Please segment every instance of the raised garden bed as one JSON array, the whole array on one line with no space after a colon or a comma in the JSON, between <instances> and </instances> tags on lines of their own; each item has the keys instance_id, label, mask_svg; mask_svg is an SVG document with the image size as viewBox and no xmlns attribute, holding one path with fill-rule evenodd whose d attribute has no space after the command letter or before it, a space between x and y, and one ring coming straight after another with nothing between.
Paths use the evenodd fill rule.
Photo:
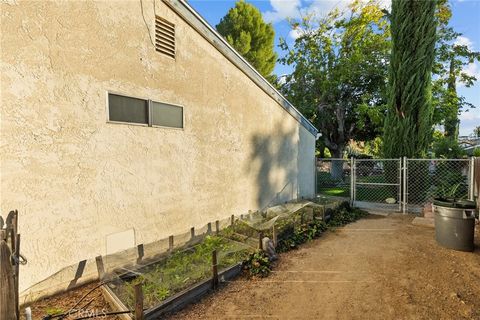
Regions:
<instances>
[{"instance_id":1,"label":"raised garden bed","mask_svg":"<svg viewBox=\"0 0 480 320\"><path fill-rule=\"evenodd\" d=\"M114 311L123 311L128 313L117 316L122 319L130 319L134 309L138 307L134 298L143 297L142 301L145 319L155 319L163 314L177 310L201 297L223 280L230 280L241 272L243 261L249 274L256 276L266 276L270 271L269 257L264 252L255 252L261 247L265 236L284 249L277 248L281 251L289 250L306 241L319 236L325 229L325 222L330 219L334 211L340 211L349 204L322 198L315 202L303 201L270 208L263 212L254 212L238 217L233 216L227 221L215 221L215 232L210 223L198 232L193 228L187 233L160 240L156 243L141 245L136 248L115 254L115 257L107 260L109 267L120 261L116 270L108 268L106 284L102 288L104 297L109 301ZM134 254L138 248L138 258Z\"/></svg>"},{"instance_id":2,"label":"raised garden bed","mask_svg":"<svg viewBox=\"0 0 480 320\"><path fill-rule=\"evenodd\" d=\"M212 252L216 251L217 261L217 270L221 270L218 276L229 279L239 273L241 262L247 259L254 249L248 245L218 236L207 236L201 244L175 251L163 259L145 266L138 267L121 274L117 274L113 280L108 282L104 289L108 295L112 296L113 303L121 310L133 310L135 306L135 296L134 287L138 284L142 284L146 319L174 310L196 299L211 289L213 272Z\"/></svg>"}]
</instances>

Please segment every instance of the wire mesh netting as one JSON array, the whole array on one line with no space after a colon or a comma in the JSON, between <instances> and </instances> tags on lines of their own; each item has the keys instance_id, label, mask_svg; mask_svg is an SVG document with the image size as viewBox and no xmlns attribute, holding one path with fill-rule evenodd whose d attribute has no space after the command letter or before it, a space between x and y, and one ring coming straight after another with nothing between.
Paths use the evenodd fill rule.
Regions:
<instances>
[{"instance_id":1,"label":"wire mesh netting","mask_svg":"<svg viewBox=\"0 0 480 320\"><path fill-rule=\"evenodd\" d=\"M469 159L433 159L429 160L421 159L406 159L407 172L406 181L406 201L409 206L419 206L432 201L434 197L450 197L467 199L469 195L469 180L471 167Z\"/></svg>"},{"instance_id":2,"label":"wire mesh netting","mask_svg":"<svg viewBox=\"0 0 480 320\"><path fill-rule=\"evenodd\" d=\"M348 198L351 196L351 185L352 163L351 159L318 159L316 167L317 194L329 196Z\"/></svg>"},{"instance_id":3,"label":"wire mesh netting","mask_svg":"<svg viewBox=\"0 0 480 320\"><path fill-rule=\"evenodd\" d=\"M111 261L108 268L110 275L109 287L128 309L133 309L135 300L134 289L136 284L142 284L145 308L151 308L160 304L168 298L199 283L212 279L212 266L214 250L217 258L217 267L220 272L230 267L235 266L246 260L250 254L259 248L264 237L279 240L287 237L297 228L316 219L325 219L326 214L341 203L337 201L332 201L322 198L318 198L317 202L308 201L304 200L269 208L261 212L252 212L238 217L234 216L203 227L180 235L142 246L140 260L138 247L120 252L110 256L106 261ZM118 263L115 268L112 263ZM137 260L134 259L137 252Z\"/></svg>"},{"instance_id":4,"label":"wire mesh netting","mask_svg":"<svg viewBox=\"0 0 480 320\"><path fill-rule=\"evenodd\" d=\"M143 266L126 270L126 272L117 274L109 286L129 310L133 309L135 300L134 289L135 285L142 284L144 299L144 306L151 309L169 297L198 283L211 279L212 271L213 253L216 249L218 270L221 270L237 264L246 259L255 248L215 235L207 235L201 243L172 251L153 263Z\"/></svg>"}]
</instances>

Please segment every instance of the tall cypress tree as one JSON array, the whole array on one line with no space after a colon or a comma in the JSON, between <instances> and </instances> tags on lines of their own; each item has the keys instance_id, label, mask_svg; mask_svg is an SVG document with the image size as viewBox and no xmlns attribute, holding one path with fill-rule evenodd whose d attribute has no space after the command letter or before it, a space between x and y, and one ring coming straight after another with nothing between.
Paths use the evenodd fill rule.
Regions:
<instances>
[{"instance_id":1,"label":"tall cypress tree","mask_svg":"<svg viewBox=\"0 0 480 320\"><path fill-rule=\"evenodd\" d=\"M426 152L432 136L432 118L433 112L431 100L431 76L435 55L436 26L435 13L436 0L425 1L411 0L392 0L391 24L392 46L389 77L389 98L388 113L386 117L384 129L384 155L389 158L397 158L402 156L413 157L423 156Z\"/></svg>"}]
</instances>

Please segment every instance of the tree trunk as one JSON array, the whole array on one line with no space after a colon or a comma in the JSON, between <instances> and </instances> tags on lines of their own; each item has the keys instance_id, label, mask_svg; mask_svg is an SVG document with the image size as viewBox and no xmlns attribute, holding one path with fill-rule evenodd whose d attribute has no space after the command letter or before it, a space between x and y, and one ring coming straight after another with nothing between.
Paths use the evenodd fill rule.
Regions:
<instances>
[{"instance_id":1,"label":"tree trunk","mask_svg":"<svg viewBox=\"0 0 480 320\"><path fill-rule=\"evenodd\" d=\"M331 169L331 176L333 180L339 181L343 181L343 160L332 160ZM343 158L343 147L339 147L338 149L329 149L333 158Z\"/></svg>"},{"instance_id":2,"label":"tree trunk","mask_svg":"<svg viewBox=\"0 0 480 320\"><path fill-rule=\"evenodd\" d=\"M459 110L458 105L458 98L456 88L456 78L454 64L454 58L452 58L450 62L449 73L449 77L447 85L448 94L447 97L449 101L445 101L453 108L448 112L444 121L444 126L445 136L452 138L454 140L458 139L459 120L458 115Z\"/></svg>"}]
</instances>

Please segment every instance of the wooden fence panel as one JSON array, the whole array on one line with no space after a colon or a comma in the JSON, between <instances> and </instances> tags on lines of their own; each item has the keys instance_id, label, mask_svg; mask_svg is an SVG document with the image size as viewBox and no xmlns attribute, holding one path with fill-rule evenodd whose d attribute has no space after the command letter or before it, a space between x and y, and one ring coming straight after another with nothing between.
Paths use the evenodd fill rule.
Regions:
<instances>
[{"instance_id":1,"label":"wooden fence panel","mask_svg":"<svg viewBox=\"0 0 480 320\"><path fill-rule=\"evenodd\" d=\"M476 157L474 161L474 186L473 186L475 191L474 192L474 196L476 196L477 203L477 207L479 207L480 209L480 157Z\"/></svg>"}]
</instances>

